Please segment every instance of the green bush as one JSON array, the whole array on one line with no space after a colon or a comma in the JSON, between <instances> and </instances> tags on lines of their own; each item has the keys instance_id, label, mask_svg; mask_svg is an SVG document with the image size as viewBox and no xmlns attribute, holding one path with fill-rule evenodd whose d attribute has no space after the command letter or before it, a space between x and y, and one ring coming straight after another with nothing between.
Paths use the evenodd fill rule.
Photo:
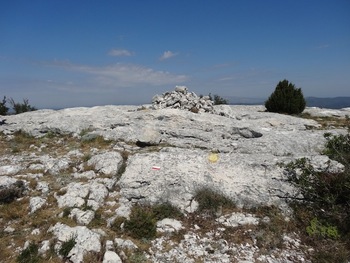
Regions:
<instances>
[{"instance_id":1,"label":"green bush","mask_svg":"<svg viewBox=\"0 0 350 263\"><path fill-rule=\"evenodd\" d=\"M220 96L215 94L212 96L210 92L209 95L208 95L211 101L212 100L214 103L214 105L217 105L228 104L228 100L225 99Z\"/></svg>"},{"instance_id":2,"label":"green bush","mask_svg":"<svg viewBox=\"0 0 350 263\"><path fill-rule=\"evenodd\" d=\"M306 226L306 231L310 236L327 237L333 239L338 239L340 236L338 232L338 230L336 226L332 226L326 223L327 224L322 224L316 217L312 219L309 226L307 228Z\"/></svg>"},{"instance_id":3,"label":"green bush","mask_svg":"<svg viewBox=\"0 0 350 263\"><path fill-rule=\"evenodd\" d=\"M129 220L120 219L111 226L116 232L120 231L118 229L122 221L124 221L124 228L128 234L135 238L142 239L142 238L149 239L153 239L156 235L156 222L165 218L180 218L183 216L179 209L178 209L167 202L152 206L144 205L146 206L137 205L132 208L130 218Z\"/></svg>"},{"instance_id":4,"label":"green bush","mask_svg":"<svg viewBox=\"0 0 350 263\"><path fill-rule=\"evenodd\" d=\"M38 245L34 243L30 243L28 247L22 251L16 260L19 263L36 263L40 262L41 258L39 255L38 250Z\"/></svg>"},{"instance_id":5,"label":"green bush","mask_svg":"<svg viewBox=\"0 0 350 263\"><path fill-rule=\"evenodd\" d=\"M163 203L152 206L152 212L157 220L161 220L167 218L182 218L183 216L183 215L180 210L172 205L168 202Z\"/></svg>"},{"instance_id":6,"label":"green bush","mask_svg":"<svg viewBox=\"0 0 350 263\"><path fill-rule=\"evenodd\" d=\"M130 236L140 239L144 238L147 239L153 239L156 235L156 217L155 219L153 212L148 208L150 207L141 207L140 205L136 205L131 209L130 219L124 222L124 228Z\"/></svg>"},{"instance_id":7,"label":"green bush","mask_svg":"<svg viewBox=\"0 0 350 263\"><path fill-rule=\"evenodd\" d=\"M67 241L63 242L60 249L59 250L59 254L65 259L66 259L69 253L75 245L76 243L76 238L75 236L71 236Z\"/></svg>"},{"instance_id":8,"label":"green bush","mask_svg":"<svg viewBox=\"0 0 350 263\"><path fill-rule=\"evenodd\" d=\"M200 188L196 193L194 197L197 202L198 202L198 212L206 212L210 214L210 215L214 215L218 212L221 207L222 209L229 208L235 208L235 206L234 202L227 197L215 191L208 188Z\"/></svg>"},{"instance_id":9,"label":"green bush","mask_svg":"<svg viewBox=\"0 0 350 263\"><path fill-rule=\"evenodd\" d=\"M344 165L344 171L336 173L332 173L326 167L323 171L315 170L311 164L309 159L303 158L290 163L286 167L288 181L297 189L296 193L292 196L286 196L294 210L296 221L299 225L300 229L305 229L308 236L307 239L316 251L314 257L315 262L348 262L350 254L350 139L350 133L345 135L336 135L324 134L327 140L325 154ZM331 247L336 238L337 247L342 249L335 250ZM326 240L331 238L332 241Z\"/></svg>"},{"instance_id":10,"label":"green bush","mask_svg":"<svg viewBox=\"0 0 350 263\"><path fill-rule=\"evenodd\" d=\"M35 111L37 109L29 104L28 99L23 99L23 103L19 103L15 102L13 98L12 97L9 101L10 104L12 108L15 112L15 114L18 114L31 111Z\"/></svg>"},{"instance_id":11,"label":"green bush","mask_svg":"<svg viewBox=\"0 0 350 263\"><path fill-rule=\"evenodd\" d=\"M6 107L6 101L7 103L6 97L5 95L3 99L1 103L0 101L0 115L7 115L7 113L9 109L10 108Z\"/></svg>"},{"instance_id":12,"label":"green bush","mask_svg":"<svg viewBox=\"0 0 350 263\"><path fill-rule=\"evenodd\" d=\"M14 184L6 188L0 188L0 204L5 203L10 203L16 199L22 197L25 190L25 186L23 181L19 180L17 180Z\"/></svg>"},{"instance_id":13,"label":"green bush","mask_svg":"<svg viewBox=\"0 0 350 263\"><path fill-rule=\"evenodd\" d=\"M291 83L287 80L283 80L278 83L274 92L273 92L265 103L265 108L266 106L267 111L272 112L281 113L294 114L298 114L302 113L306 106L306 102L303 96L302 92L300 88L296 88L294 84Z\"/></svg>"}]
</instances>

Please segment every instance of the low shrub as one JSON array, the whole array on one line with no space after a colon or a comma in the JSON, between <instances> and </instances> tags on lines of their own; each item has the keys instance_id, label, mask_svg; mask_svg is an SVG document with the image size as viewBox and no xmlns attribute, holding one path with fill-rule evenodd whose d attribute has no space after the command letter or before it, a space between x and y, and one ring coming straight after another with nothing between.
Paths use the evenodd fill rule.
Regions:
<instances>
[{"instance_id":1,"label":"low shrub","mask_svg":"<svg viewBox=\"0 0 350 263\"><path fill-rule=\"evenodd\" d=\"M233 201L227 197L211 189L207 188L200 188L196 193L194 197L195 199L198 203L199 204L198 208L198 212L206 212L210 214L211 215L215 215L220 209L235 208L235 205Z\"/></svg>"},{"instance_id":2,"label":"low shrub","mask_svg":"<svg viewBox=\"0 0 350 263\"><path fill-rule=\"evenodd\" d=\"M58 252L65 259L67 258L69 253L75 245L76 243L76 238L75 236L71 236L67 241L63 242Z\"/></svg>"},{"instance_id":3,"label":"low shrub","mask_svg":"<svg viewBox=\"0 0 350 263\"><path fill-rule=\"evenodd\" d=\"M23 192L25 191L25 186L23 181L19 180L17 180L14 184L8 187L4 188L0 188L0 204L3 203L9 203L13 201L18 198L23 196Z\"/></svg>"},{"instance_id":4,"label":"low shrub","mask_svg":"<svg viewBox=\"0 0 350 263\"><path fill-rule=\"evenodd\" d=\"M156 221L157 221L154 215L154 214L149 207L141 207L140 205L136 205L131 209L130 219L125 221L124 224L124 228L127 233L131 236L135 238L142 239L142 238L149 239L153 239L156 235Z\"/></svg>"},{"instance_id":5,"label":"low shrub","mask_svg":"<svg viewBox=\"0 0 350 263\"><path fill-rule=\"evenodd\" d=\"M165 202L165 203L158 204L152 207L152 212L157 220L161 220L167 218L182 218L183 216L183 215L179 209L175 207L171 204L169 202Z\"/></svg>"},{"instance_id":6,"label":"low shrub","mask_svg":"<svg viewBox=\"0 0 350 263\"><path fill-rule=\"evenodd\" d=\"M307 228L306 226L306 231L310 236L323 237L334 239L338 239L340 236L338 232L338 230L336 226L332 226L328 224L322 224L316 217L312 219L309 226Z\"/></svg>"},{"instance_id":7,"label":"low shrub","mask_svg":"<svg viewBox=\"0 0 350 263\"><path fill-rule=\"evenodd\" d=\"M290 163L286 165L287 179L297 190L293 196L286 196L294 210L296 220L300 227L300 229L304 229L308 237L306 239L316 250L314 257L315 262L348 262L350 255L350 139L349 131L346 135L335 135L325 134L327 141L324 153L332 159L336 160L344 165L344 171L336 173L330 172L327 168L322 171L314 169L309 159L303 158ZM330 247L336 239L338 247L343 249L334 250ZM329 257L330 261L325 260Z\"/></svg>"},{"instance_id":8,"label":"low shrub","mask_svg":"<svg viewBox=\"0 0 350 263\"><path fill-rule=\"evenodd\" d=\"M208 95L211 101L212 100L214 103L214 105L219 105L228 104L228 100L227 100L220 96L216 94L215 94L212 96L210 92L209 95Z\"/></svg>"},{"instance_id":9,"label":"low shrub","mask_svg":"<svg viewBox=\"0 0 350 263\"><path fill-rule=\"evenodd\" d=\"M119 232L120 224L124 221L124 230L131 236L135 238L142 239L142 238L149 239L153 239L156 235L156 222L165 218L180 218L183 216L179 209L178 209L167 202L165 203L157 204L153 206L146 206L136 205L132 208L129 220L124 220L122 218L116 221L112 226L112 228L116 228L116 232Z\"/></svg>"},{"instance_id":10,"label":"low shrub","mask_svg":"<svg viewBox=\"0 0 350 263\"><path fill-rule=\"evenodd\" d=\"M31 111L35 111L36 109L36 108L30 105L28 99L23 99L23 103L19 103L15 102L13 98L9 99L9 101L11 106L15 113L16 114L18 114Z\"/></svg>"},{"instance_id":11,"label":"low shrub","mask_svg":"<svg viewBox=\"0 0 350 263\"><path fill-rule=\"evenodd\" d=\"M34 243L30 243L27 248L22 251L19 255L16 260L19 263L36 263L40 262L41 258L39 255L38 250L38 245Z\"/></svg>"},{"instance_id":12,"label":"low shrub","mask_svg":"<svg viewBox=\"0 0 350 263\"><path fill-rule=\"evenodd\" d=\"M0 101L0 115L7 115L9 109L6 105L7 100L5 95L3 99L1 103Z\"/></svg>"}]
</instances>

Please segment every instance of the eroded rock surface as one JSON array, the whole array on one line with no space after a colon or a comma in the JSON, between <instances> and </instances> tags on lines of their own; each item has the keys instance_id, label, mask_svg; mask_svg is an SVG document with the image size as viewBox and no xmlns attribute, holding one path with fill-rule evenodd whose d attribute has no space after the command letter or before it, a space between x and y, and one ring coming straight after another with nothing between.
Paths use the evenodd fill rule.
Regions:
<instances>
[{"instance_id":1,"label":"eroded rock surface","mask_svg":"<svg viewBox=\"0 0 350 263\"><path fill-rule=\"evenodd\" d=\"M20 204L19 215L13 219L0 219L1 231L16 238L23 237L40 241L39 253L47 254L52 241L57 251L72 235L77 242L67 256L69 261L80 262L91 253L102 253L101 259L105 262L118 262L131 257L130 250L139 253L139 247L126 237L122 227L112 225L122 217L128 218L134 204L155 204L167 202L181 209L186 217L182 220L167 218L157 222L159 237L152 241L148 250L136 255L145 260L156 262L192 262L196 259L208 262L251 262L258 260L265 262L307 262L308 248L301 245L297 236L285 234L281 243L284 249L274 248L267 254L257 244L257 233L250 232L268 219L250 213L242 212L218 215L210 230L197 225L191 225L189 218L198 207L195 192L203 188L209 188L232 199L239 209L261 206L277 206L285 212L290 211L283 196L293 193L294 189L285 181L284 169L277 165L303 157L309 158L315 169L328 168L330 172L340 172L344 167L321 154L325 140L323 134L327 132L335 134L345 132L340 129L321 130L319 124L313 120L265 112L263 106L210 106L207 111L201 99L198 113L192 112L189 104L181 101L183 97L195 96L180 88L176 92L181 98L173 104L163 97L163 101L156 97L157 104L142 107L130 106L107 106L58 110L43 110L6 117L6 121L0 125L1 145L6 145L7 149L1 148L0 165L0 195L5 196L5 189L12 189L12 199L8 201ZM226 232L244 226L249 234L249 242L236 244L226 238ZM346 109L326 114L342 117L349 114L350 110ZM307 109L313 116L324 116L326 110ZM17 253L25 248L23 241L22 246L8 245ZM17 139L19 130L34 137ZM184 236L176 243L171 237L180 233ZM30 140L30 144L20 149L22 141ZM37 220L35 229L29 220ZM112 227L120 232L113 234ZM23 235L16 233L20 227ZM181 105L187 105L182 111Z\"/></svg>"}]
</instances>

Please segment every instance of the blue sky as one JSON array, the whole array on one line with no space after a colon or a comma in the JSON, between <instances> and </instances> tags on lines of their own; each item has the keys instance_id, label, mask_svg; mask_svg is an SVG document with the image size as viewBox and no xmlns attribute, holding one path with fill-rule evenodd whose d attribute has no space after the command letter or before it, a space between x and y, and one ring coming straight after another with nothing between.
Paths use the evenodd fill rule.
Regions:
<instances>
[{"instance_id":1,"label":"blue sky","mask_svg":"<svg viewBox=\"0 0 350 263\"><path fill-rule=\"evenodd\" d=\"M224 97L229 96L256 98L267 98L273 91L280 80L287 79L302 89L305 96L327 97L350 96L350 0L184 0L170 1L164 0L92 1L44 0L18 1L2 0L0 4L0 97L5 95L19 101L28 97L30 104L42 108L53 108L115 104L136 104L149 103L154 95L173 90L176 85L185 85L197 94L218 94Z\"/></svg>"}]
</instances>

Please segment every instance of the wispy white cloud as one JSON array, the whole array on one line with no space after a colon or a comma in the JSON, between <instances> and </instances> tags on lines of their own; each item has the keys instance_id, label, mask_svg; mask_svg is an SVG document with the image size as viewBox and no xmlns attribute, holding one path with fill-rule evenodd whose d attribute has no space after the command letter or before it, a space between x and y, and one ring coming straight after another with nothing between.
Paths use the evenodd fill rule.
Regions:
<instances>
[{"instance_id":1,"label":"wispy white cloud","mask_svg":"<svg viewBox=\"0 0 350 263\"><path fill-rule=\"evenodd\" d=\"M171 51L165 51L160 58L160 60L165 60L170 59L170 58L178 55L178 53L175 53Z\"/></svg>"},{"instance_id":2,"label":"wispy white cloud","mask_svg":"<svg viewBox=\"0 0 350 263\"><path fill-rule=\"evenodd\" d=\"M323 49L328 48L331 46L328 44L323 44L315 47L318 49Z\"/></svg>"},{"instance_id":3,"label":"wispy white cloud","mask_svg":"<svg viewBox=\"0 0 350 263\"><path fill-rule=\"evenodd\" d=\"M230 81L236 79L235 77L231 76L227 77L223 77L217 80L220 81Z\"/></svg>"},{"instance_id":4,"label":"wispy white cloud","mask_svg":"<svg viewBox=\"0 0 350 263\"><path fill-rule=\"evenodd\" d=\"M65 61L56 61L49 63L45 65L59 67L71 71L76 71L88 74L94 77L97 82L102 85L107 86L116 87L120 86L135 87L139 87L145 85L152 85L156 86L161 85L172 85L184 82L188 80L188 76L184 75L173 74L169 72L156 70L144 66L133 64L127 64L119 63L112 65L101 67L97 67L85 65L78 65Z\"/></svg>"},{"instance_id":5,"label":"wispy white cloud","mask_svg":"<svg viewBox=\"0 0 350 263\"><path fill-rule=\"evenodd\" d=\"M124 49L112 49L108 54L111 56L130 56L134 55L134 53L128 50Z\"/></svg>"}]
</instances>

